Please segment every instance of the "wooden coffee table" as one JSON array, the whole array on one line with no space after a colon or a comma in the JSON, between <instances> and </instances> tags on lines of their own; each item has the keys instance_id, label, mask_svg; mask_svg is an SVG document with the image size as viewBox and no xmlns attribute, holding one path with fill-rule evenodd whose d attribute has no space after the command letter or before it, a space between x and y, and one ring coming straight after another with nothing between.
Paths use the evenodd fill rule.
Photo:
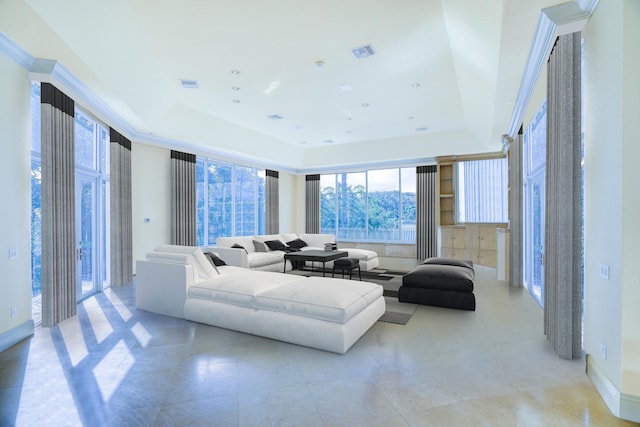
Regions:
<instances>
[{"instance_id":1,"label":"wooden coffee table","mask_svg":"<svg viewBox=\"0 0 640 427\"><path fill-rule=\"evenodd\" d=\"M348 252L344 251L336 251L314 250L310 250L306 251L303 251L287 253L284 256L285 263L284 264L284 273L286 273L286 260L297 261L312 261L312 272L315 262L322 262L322 267L323 277L325 277L325 263L336 259L346 257L348 256Z\"/></svg>"}]
</instances>

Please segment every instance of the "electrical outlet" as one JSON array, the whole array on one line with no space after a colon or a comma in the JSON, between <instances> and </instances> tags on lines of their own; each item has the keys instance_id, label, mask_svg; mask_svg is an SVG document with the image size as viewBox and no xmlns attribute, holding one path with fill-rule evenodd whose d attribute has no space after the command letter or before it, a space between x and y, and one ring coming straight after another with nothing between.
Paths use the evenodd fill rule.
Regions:
<instances>
[{"instance_id":1,"label":"electrical outlet","mask_svg":"<svg viewBox=\"0 0 640 427\"><path fill-rule=\"evenodd\" d=\"M600 348L600 352L601 356L605 361L607 358L607 348L605 344L601 344Z\"/></svg>"},{"instance_id":2,"label":"electrical outlet","mask_svg":"<svg viewBox=\"0 0 640 427\"><path fill-rule=\"evenodd\" d=\"M14 307L11 307L11 317L14 318L17 314L17 309L14 305Z\"/></svg>"},{"instance_id":3,"label":"electrical outlet","mask_svg":"<svg viewBox=\"0 0 640 427\"><path fill-rule=\"evenodd\" d=\"M17 249L15 248L10 248L9 251L9 259L16 259L17 257Z\"/></svg>"},{"instance_id":4,"label":"electrical outlet","mask_svg":"<svg viewBox=\"0 0 640 427\"><path fill-rule=\"evenodd\" d=\"M600 264L600 276L603 278L608 280L610 277L610 269L609 265L604 264Z\"/></svg>"}]
</instances>

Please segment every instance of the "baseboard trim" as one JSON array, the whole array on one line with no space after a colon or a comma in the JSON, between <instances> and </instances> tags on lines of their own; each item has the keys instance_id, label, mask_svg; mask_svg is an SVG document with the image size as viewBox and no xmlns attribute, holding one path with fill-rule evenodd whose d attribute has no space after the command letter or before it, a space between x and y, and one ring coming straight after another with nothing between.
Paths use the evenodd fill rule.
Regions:
<instances>
[{"instance_id":1,"label":"baseboard trim","mask_svg":"<svg viewBox=\"0 0 640 427\"><path fill-rule=\"evenodd\" d=\"M0 335L0 352L4 351L9 348L21 341L31 336L33 336L34 332L34 324L33 320L29 320L6 332Z\"/></svg>"},{"instance_id":2,"label":"baseboard trim","mask_svg":"<svg viewBox=\"0 0 640 427\"><path fill-rule=\"evenodd\" d=\"M640 422L640 396L621 393L617 388L610 380L590 355L586 355L587 375L595 387L614 416L626 420L636 422Z\"/></svg>"}]
</instances>

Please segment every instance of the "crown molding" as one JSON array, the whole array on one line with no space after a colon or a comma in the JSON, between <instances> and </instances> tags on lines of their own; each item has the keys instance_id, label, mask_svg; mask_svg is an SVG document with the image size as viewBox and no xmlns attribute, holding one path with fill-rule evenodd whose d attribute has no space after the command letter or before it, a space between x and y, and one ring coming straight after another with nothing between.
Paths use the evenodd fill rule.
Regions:
<instances>
[{"instance_id":1,"label":"crown molding","mask_svg":"<svg viewBox=\"0 0 640 427\"><path fill-rule=\"evenodd\" d=\"M33 56L28 53L10 39L2 32L0 32L0 51L19 65L29 71L31 67L34 60Z\"/></svg>"},{"instance_id":2,"label":"crown molding","mask_svg":"<svg viewBox=\"0 0 640 427\"><path fill-rule=\"evenodd\" d=\"M547 60L556 38L560 35L566 34L582 30L588 21L600 0L576 0L541 10L536 30L529 54L512 114L507 135L514 139L517 134L526 108L541 70Z\"/></svg>"}]
</instances>

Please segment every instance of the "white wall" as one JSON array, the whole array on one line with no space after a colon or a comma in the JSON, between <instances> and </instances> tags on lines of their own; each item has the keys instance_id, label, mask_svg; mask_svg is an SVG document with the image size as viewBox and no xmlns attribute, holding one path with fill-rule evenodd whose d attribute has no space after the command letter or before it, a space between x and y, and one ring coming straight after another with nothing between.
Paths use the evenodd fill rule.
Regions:
<instances>
[{"instance_id":1,"label":"white wall","mask_svg":"<svg viewBox=\"0 0 640 427\"><path fill-rule=\"evenodd\" d=\"M0 156L0 180L2 199L0 206L0 276L0 335L31 320L31 277L30 254L30 85L27 72L12 60L0 53L0 148L3 152ZM17 258L9 260L9 248L17 248ZM11 307L16 307L16 316L11 318Z\"/></svg>"},{"instance_id":2,"label":"white wall","mask_svg":"<svg viewBox=\"0 0 640 427\"><path fill-rule=\"evenodd\" d=\"M640 54L638 50L640 39L640 3L636 0L626 0L623 4L623 39L622 56L624 60L622 70L622 84L623 88L622 109L623 170L622 181L622 224L623 234L622 251L623 255L622 262L623 273L622 278L622 347L621 351L622 377L621 391L626 394L640 396L640 273L638 269L640 230L640 168L638 164L640 157L640 148L637 123L640 112ZM640 407L639 411L636 420L640 421Z\"/></svg>"},{"instance_id":3,"label":"white wall","mask_svg":"<svg viewBox=\"0 0 640 427\"><path fill-rule=\"evenodd\" d=\"M585 209L585 264L584 347L588 357L588 370L594 383L614 414L640 421L640 302L640 274L638 270L640 226L640 169L638 165L640 149L637 138L637 122L640 111L639 55L637 48L640 37L640 6L636 0L624 0L619 2L600 2L593 16L583 32L584 42L584 59ZM610 279L601 278L600 264L610 265ZM607 346L606 358L601 356L601 345Z\"/></svg>"},{"instance_id":4,"label":"white wall","mask_svg":"<svg viewBox=\"0 0 640 427\"><path fill-rule=\"evenodd\" d=\"M160 244L170 243L170 219L171 215L170 200L170 150L137 143L133 142L132 147L132 218L134 274L135 272L135 261L145 259L145 255ZM145 222L145 218L149 218L149 223Z\"/></svg>"}]
</instances>

